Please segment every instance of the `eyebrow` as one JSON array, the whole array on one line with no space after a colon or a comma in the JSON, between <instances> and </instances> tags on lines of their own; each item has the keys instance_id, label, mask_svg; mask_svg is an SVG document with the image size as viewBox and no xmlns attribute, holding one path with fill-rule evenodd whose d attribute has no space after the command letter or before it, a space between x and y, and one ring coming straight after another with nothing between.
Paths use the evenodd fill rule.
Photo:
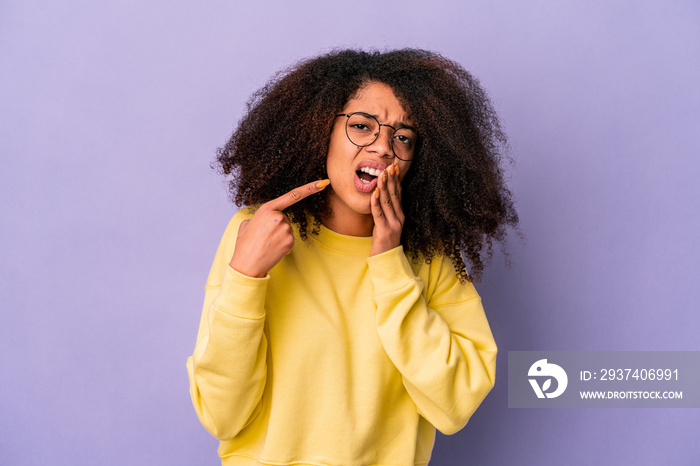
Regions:
<instances>
[{"instance_id":1,"label":"eyebrow","mask_svg":"<svg viewBox=\"0 0 700 466\"><path fill-rule=\"evenodd\" d=\"M398 124L398 128L404 129L410 129L414 131L414 132L418 132L417 131L414 127L403 122L399 122ZM367 115L369 115L373 117L378 121L380 120L379 116L374 114L371 114L367 112L360 111L356 113L363 113ZM392 127L393 129L393 125L387 125Z\"/></svg>"}]
</instances>

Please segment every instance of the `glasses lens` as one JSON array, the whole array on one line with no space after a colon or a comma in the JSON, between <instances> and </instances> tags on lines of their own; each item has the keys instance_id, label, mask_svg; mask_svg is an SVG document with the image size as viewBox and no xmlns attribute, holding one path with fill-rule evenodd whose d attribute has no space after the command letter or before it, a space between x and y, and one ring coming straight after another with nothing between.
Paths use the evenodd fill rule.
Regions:
<instances>
[{"instance_id":1,"label":"glasses lens","mask_svg":"<svg viewBox=\"0 0 700 466\"><path fill-rule=\"evenodd\" d=\"M406 128L399 128L394 134L393 141L392 143L394 152L399 159L409 160L413 158L417 139L417 134L413 130Z\"/></svg>"},{"instance_id":2,"label":"glasses lens","mask_svg":"<svg viewBox=\"0 0 700 466\"><path fill-rule=\"evenodd\" d=\"M379 123L375 119L368 115L360 113L354 113L348 119L346 129L348 137L352 143L358 146L366 146L372 144L376 139L379 132Z\"/></svg>"}]
</instances>

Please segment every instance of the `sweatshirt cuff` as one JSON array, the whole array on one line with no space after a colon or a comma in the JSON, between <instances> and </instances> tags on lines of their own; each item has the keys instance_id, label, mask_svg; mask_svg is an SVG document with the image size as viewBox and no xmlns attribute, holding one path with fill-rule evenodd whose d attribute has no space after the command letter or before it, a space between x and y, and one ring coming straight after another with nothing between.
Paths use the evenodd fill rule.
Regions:
<instances>
[{"instance_id":1,"label":"sweatshirt cuff","mask_svg":"<svg viewBox=\"0 0 700 466\"><path fill-rule=\"evenodd\" d=\"M403 251L403 246L400 245L394 249L372 256L367 259L371 281L373 285L375 296L400 289L418 280L412 269Z\"/></svg>"},{"instance_id":2,"label":"sweatshirt cuff","mask_svg":"<svg viewBox=\"0 0 700 466\"><path fill-rule=\"evenodd\" d=\"M239 272L227 265L225 271L217 304L222 311L235 316L252 319L256 319L264 317L265 313L264 305L267 285L270 278L269 274L262 278L250 277Z\"/></svg>"}]
</instances>

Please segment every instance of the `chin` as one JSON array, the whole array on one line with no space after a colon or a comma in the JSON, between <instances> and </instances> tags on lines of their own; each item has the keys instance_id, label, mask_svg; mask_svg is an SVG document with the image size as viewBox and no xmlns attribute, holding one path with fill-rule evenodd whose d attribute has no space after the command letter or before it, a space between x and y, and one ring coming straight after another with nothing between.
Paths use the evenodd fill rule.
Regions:
<instances>
[{"instance_id":1,"label":"chin","mask_svg":"<svg viewBox=\"0 0 700 466\"><path fill-rule=\"evenodd\" d=\"M357 205L346 205L346 208L342 210L346 213L345 214L354 216L357 215L362 215L371 216L371 209L369 205L365 206Z\"/></svg>"},{"instance_id":2,"label":"chin","mask_svg":"<svg viewBox=\"0 0 700 466\"><path fill-rule=\"evenodd\" d=\"M351 202L346 204L350 209L350 210L356 214L363 215L367 215L371 216L371 209L369 195L367 199L355 199Z\"/></svg>"},{"instance_id":3,"label":"chin","mask_svg":"<svg viewBox=\"0 0 700 466\"><path fill-rule=\"evenodd\" d=\"M372 198L370 194L370 196L363 196L362 195L363 199L357 201L351 206L354 211L359 214L367 215L371 215L371 208L370 203Z\"/></svg>"},{"instance_id":4,"label":"chin","mask_svg":"<svg viewBox=\"0 0 700 466\"><path fill-rule=\"evenodd\" d=\"M370 205L371 195L364 195L360 193L346 193L342 196L338 194L338 192L333 191L328 197L328 199L331 209L338 214L352 215L354 214L367 215L371 215L371 207ZM333 186L332 180L330 185Z\"/></svg>"}]
</instances>

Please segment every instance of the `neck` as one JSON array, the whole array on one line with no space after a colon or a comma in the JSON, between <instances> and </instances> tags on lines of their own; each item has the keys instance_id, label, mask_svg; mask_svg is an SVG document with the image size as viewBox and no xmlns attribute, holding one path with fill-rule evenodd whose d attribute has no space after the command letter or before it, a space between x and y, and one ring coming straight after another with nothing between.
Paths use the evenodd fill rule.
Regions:
<instances>
[{"instance_id":1,"label":"neck","mask_svg":"<svg viewBox=\"0 0 700 466\"><path fill-rule=\"evenodd\" d=\"M367 237L372 236L374 225L374 221L371 214L361 214L353 211L345 212L339 212L338 209L334 209L329 216L322 219L322 224L327 228L337 233L350 236Z\"/></svg>"}]
</instances>

